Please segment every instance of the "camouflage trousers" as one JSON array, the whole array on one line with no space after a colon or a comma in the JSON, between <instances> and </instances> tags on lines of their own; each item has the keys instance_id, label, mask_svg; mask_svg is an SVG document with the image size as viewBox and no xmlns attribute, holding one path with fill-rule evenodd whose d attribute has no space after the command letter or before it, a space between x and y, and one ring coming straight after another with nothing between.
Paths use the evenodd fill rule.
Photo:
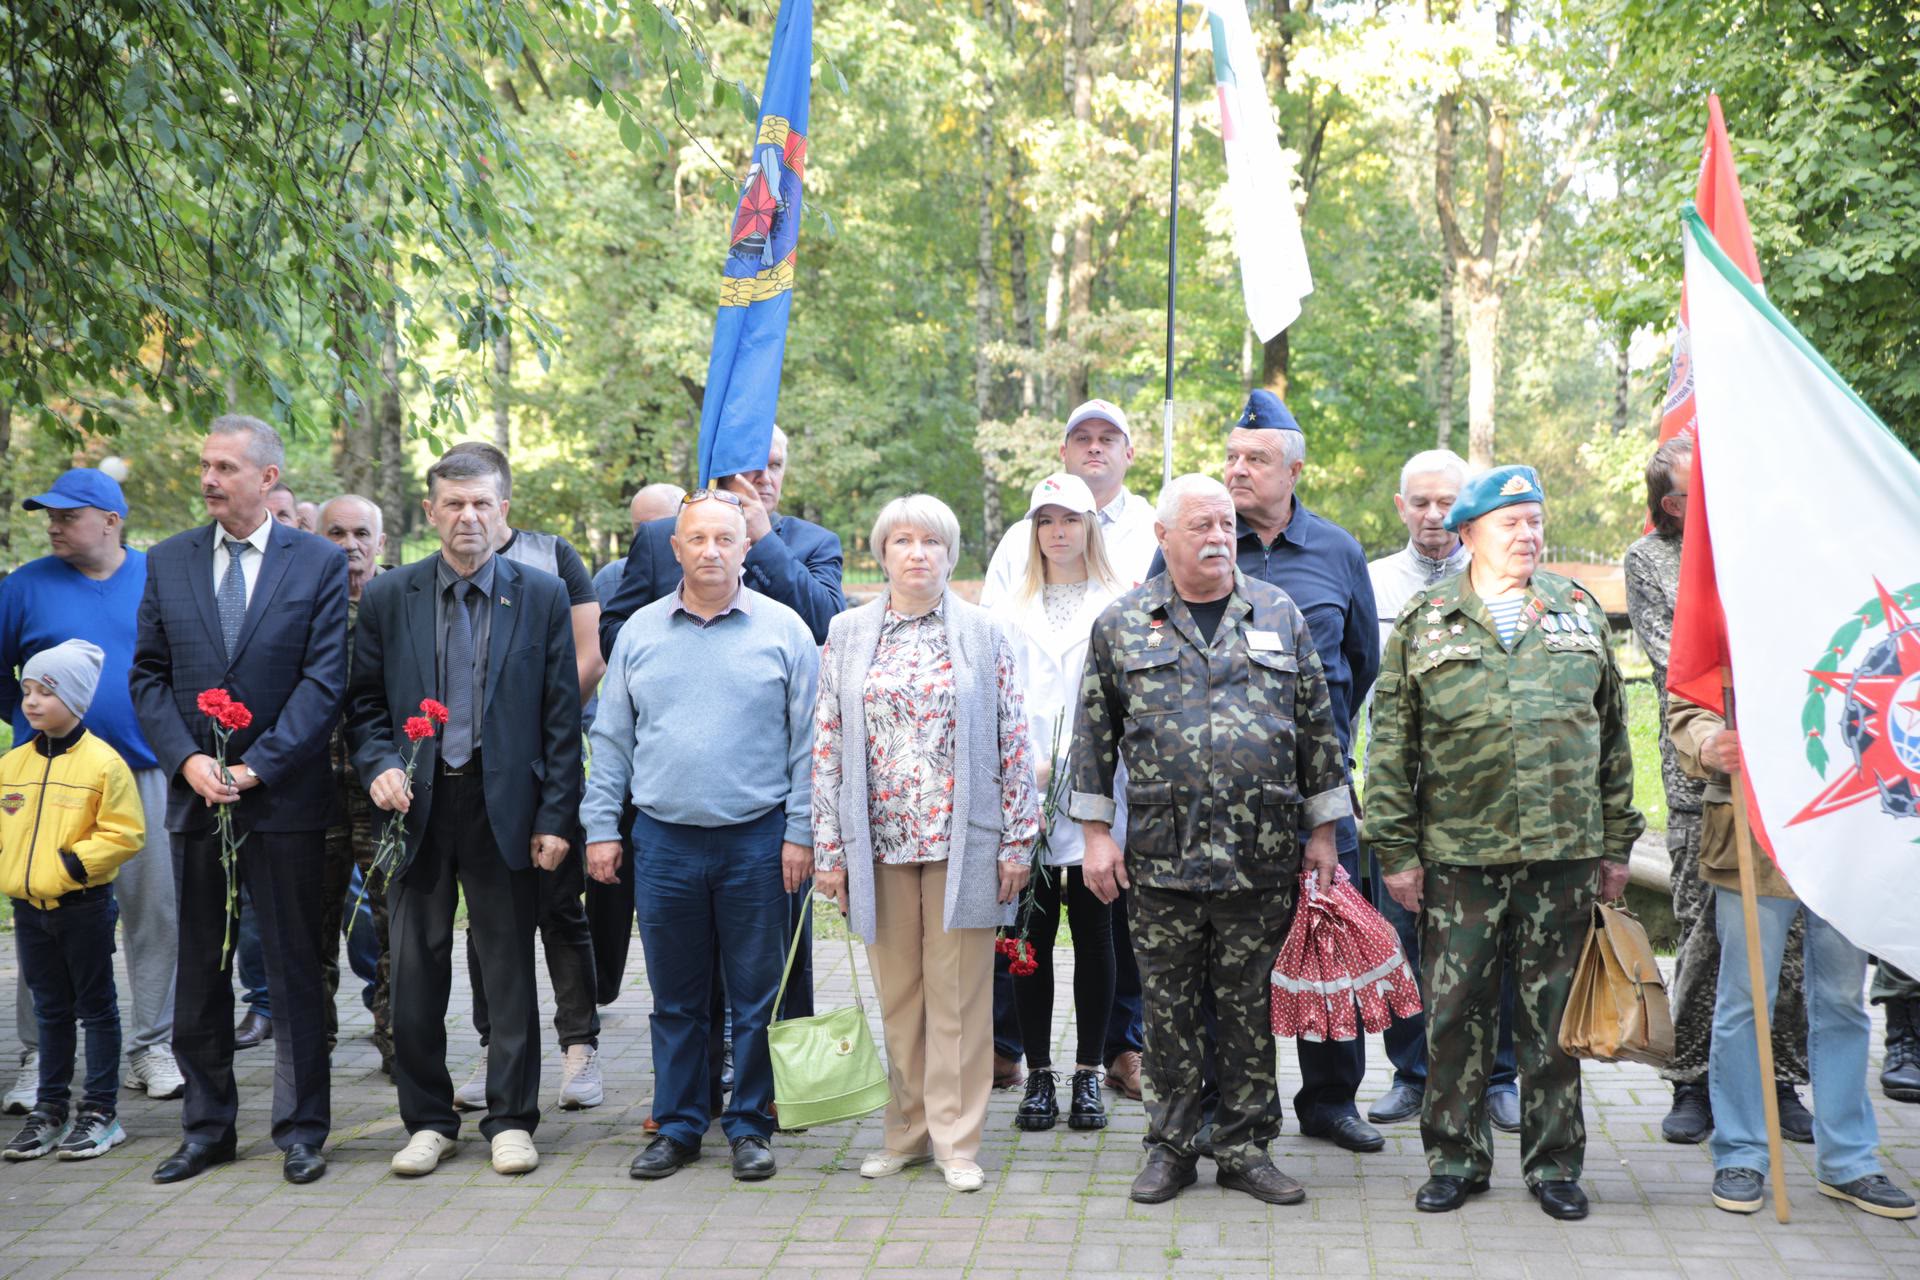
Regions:
<instances>
[{"instance_id":1,"label":"camouflage trousers","mask_svg":"<svg viewBox=\"0 0 1920 1280\"><path fill-rule=\"evenodd\" d=\"M1872 1003L1884 1003L1895 1000L1920 1000L1920 980L1883 961L1879 961L1876 967L1876 973L1870 989L1870 999Z\"/></svg>"},{"instance_id":2,"label":"camouflage trousers","mask_svg":"<svg viewBox=\"0 0 1920 1280\"><path fill-rule=\"evenodd\" d=\"M377 814L366 794L354 785L342 787L343 802L350 820L327 830L323 870L322 977L326 993L324 1008L327 1040L330 1050L338 1040L338 1013L336 999L340 984L342 930L347 908L346 896L355 866L366 876L377 842ZM386 1065L393 1057L390 999L391 967L385 886L367 885L365 898L371 911L379 955L372 1006L373 1028L371 1039Z\"/></svg>"},{"instance_id":3,"label":"camouflage trousers","mask_svg":"<svg viewBox=\"0 0 1920 1280\"><path fill-rule=\"evenodd\" d=\"M1512 1029L1520 1083L1522 1162L1528 1184L1580 1178L1585 1146L1579 1062L1559 1050L1558 1033L1598 887L1599 859L1482 866L1425 865L1420 945L1427 1010L1428 1079L1422 1106L1421 1132L1431 1174L1479 1179L1490 1175L1494 1159L1485 1097L1495 1052L1503 971L1510 969L1516 996Z\"/></svg>"},{"instance_id":4,"label":"camouflage trousers","mask_svg":"<svg viewBox=\"0 0 1920 1280\"><path fill-rule=\"evenodd\" d=\"M1270 997L1272 966L1294 916L1293 888L1221 893L1160 889L1137 884L1131 891L1132 931L1144 992L1143 1089L1149 1124L1145 1145L1167 1147L1184 1160L1195 1157L1193 1139L1201 1123L1203 1084L1203 989L1210 984L1218 1023L1216 1046L1219 1092L1212 1149L1217 1166L1233 1169L1264 1159L1264 1145L1277 1134L1277 1048L1271 1029Z\"/></svg>"},{"instance_id":5,"label":"camouflage trousers","mask_svg":"<svg viewBox=\"0 0 1920 1280\"><path fill-rule=\"evenodd\" d=\"M1675 1033L1675 1054L1659 1074L1674 1084L1706 1083L1718 983L1720 944L1714 920L1715 888L1700 879L1698 872L1703 817L1698 813L1672 812L1667 840L1672 866L1672 907L1678 931L1674 974L1668 994ZM1804 1086L1808 1081L1807 1028L1804 987L1804 918L1797 913L1787 938L1772 1029L1776 1081Z\"/></svg>"}]
</instances>

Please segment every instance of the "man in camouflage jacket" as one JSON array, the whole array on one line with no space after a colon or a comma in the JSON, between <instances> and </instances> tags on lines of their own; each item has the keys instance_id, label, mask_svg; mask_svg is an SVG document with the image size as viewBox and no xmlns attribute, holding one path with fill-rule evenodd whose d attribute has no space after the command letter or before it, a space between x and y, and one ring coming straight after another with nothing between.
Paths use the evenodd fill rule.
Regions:
<instances>
[{"instance_id":1,"label":"man in camouflage jacket","mask_svg":"<svg viewBox=\"0 0 1920 1280\"><path fill-rule=\"evenodd\" d=\"M1201 992L1210 982L1218 1015L1219 1102L1212 1150L1221 1184L1272 1203L1298 1203L1305 1188L1273 1167L1263 1148L1275 1133L1277 1076L1269 1009L1271 967L1291 921L1306 829L1305 861L1328 883L1337 862L1333 825L1352 810L1326 683L1304 617L1282 590L1242 576L1233 565L1235 511L1224 487L1204 476L1188 476L1169 484L1156 527L1168 569L1118 600L1094 623L1072 744L1069 813L1086 827L1086 883L1105 901L1130 888L1146 1003L1145 1076L1149 1157L1131 1192L1137 1202L1163 1202L1196 1180L1194 1137L1201 1121ZM1127 827L1124 856L1111 837L1114 778L1125 762Z\"/></svg>"},{"instance_id":2,"label":"man in camouflage jacket","mask_svg":"<svg viewBox=\"0 0 1920 1280\"><path fill-rule=\"evenodd\" d=\"M1415 596L1402 610L1386 645L1376 691L1364 825L1395 901L1421 912L1422 969L1428 1008L1429 1079L1423 1102L1422 1135L1432 1176L1415 1200L1422 1211L1450 1211L1487 1186L1493 1155L1484 1096L1493 1056L1500 973L1510 963L1519 1000L1514 1035L1522 1083L1522 1156L1527 1182L1550 1216L1583 1218L1580 1064L1560 1051L1557 1035L1596 892L1611 899L1624 891L1629 851L1645 825L1632 803L1633 774L1623 693L1604 614L1572 580L1536 570L1543 539L1542 496L1532 468L1502 466L1469 480L1448 517L1473 555L1467 571Z\"/></svg>"}]
</instances>

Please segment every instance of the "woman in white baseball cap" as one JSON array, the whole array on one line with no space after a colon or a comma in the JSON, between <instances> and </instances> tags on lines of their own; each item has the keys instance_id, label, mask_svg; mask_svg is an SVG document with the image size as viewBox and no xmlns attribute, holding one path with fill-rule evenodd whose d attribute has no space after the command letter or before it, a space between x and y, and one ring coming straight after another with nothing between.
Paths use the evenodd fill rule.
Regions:
<instances>
[{"instance_id":1,"label":"woman in white baseball cap","mask_svg":"<svg viewBox=\"0 0 1920 1280\"><path fill-rule=\"evenodd\" d=\"M1084 660L1094 619L1127 588L1110 565L1102 537L1097 501L1086 481L1064 472L1048 476L1035 486L1027 513L1030 525L1026 575L995 611L1015 646L1042 795L1053 794L1053 774L1064 772ZM1060 1115L1051 1051L1054 998L1053 946L1063 905L1071 928L1075 959L1076 1052L1067 1123L1074 1129L1097 1130L1107 1124L1100 1083L1108 1011L1112 1003L1115 975L1111 935L1111 908L1097 899L1080 878L1083 844L1080 828L1059 805L1045 834L1045 865L1038 865L1016 932L1032 944L1032 971L1015 973L1014 996L1029 1066L1026 1093L1014 1123L1023 1130L1051 1130Z\"/></svg>"}]
</instances>

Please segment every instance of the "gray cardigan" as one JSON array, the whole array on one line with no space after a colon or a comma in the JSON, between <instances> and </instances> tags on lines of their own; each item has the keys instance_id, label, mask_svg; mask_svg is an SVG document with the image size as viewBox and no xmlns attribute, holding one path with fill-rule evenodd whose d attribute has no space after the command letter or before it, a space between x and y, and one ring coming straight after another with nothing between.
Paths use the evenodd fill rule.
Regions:
<instances>
[{"instance_id":1,"label":"gray cardigan","mask_svg":"<svg viewBox=\"0 0 1920 1280\"><path fill-rule=\"evenodd\" d=\"M993 928L1012 923L1014 907L999 904L998 860L1002 829L995 664L1003 633L989 613L947 592L943 606L954 676L955 720L955 777L943 924L948 929ZM886 593L877 600L833 617L827 639L836 668L843 733L839 809L848 880L851 928L868 945L876 940L873 851L870 824L866 722L863 693L890 599Z\"/></svg>"}]
</instances>

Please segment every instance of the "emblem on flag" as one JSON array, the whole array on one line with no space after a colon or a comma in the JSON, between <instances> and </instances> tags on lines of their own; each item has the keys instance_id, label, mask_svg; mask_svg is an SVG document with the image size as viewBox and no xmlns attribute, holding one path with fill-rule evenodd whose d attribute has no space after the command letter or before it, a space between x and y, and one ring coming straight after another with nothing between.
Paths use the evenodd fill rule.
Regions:
<instances>
[{"instance_id":1,"label":"emblem on flag","mask_svg":"<svg viewBox=\"0 0 1920 1280\"><path fill-rule=\"evenodd\" d=\"M1865 603L1835 635L1815 668L1808 671L1811 689L1803 709L1808 764L1824 778L1829 755L1825 742L1834 692L1840 694L1839 736L1853 758L1853 765L1802 809L1788 825L1816 819L1875 797L1883 813L1896 817L1920 816L1920 627L1905 610L1920 598L1920 582L1895 595L1876 580L1877 599ZM1885 632L1848 671L1838 670L1870 625Z\"/></svg>"}]
</instances>

